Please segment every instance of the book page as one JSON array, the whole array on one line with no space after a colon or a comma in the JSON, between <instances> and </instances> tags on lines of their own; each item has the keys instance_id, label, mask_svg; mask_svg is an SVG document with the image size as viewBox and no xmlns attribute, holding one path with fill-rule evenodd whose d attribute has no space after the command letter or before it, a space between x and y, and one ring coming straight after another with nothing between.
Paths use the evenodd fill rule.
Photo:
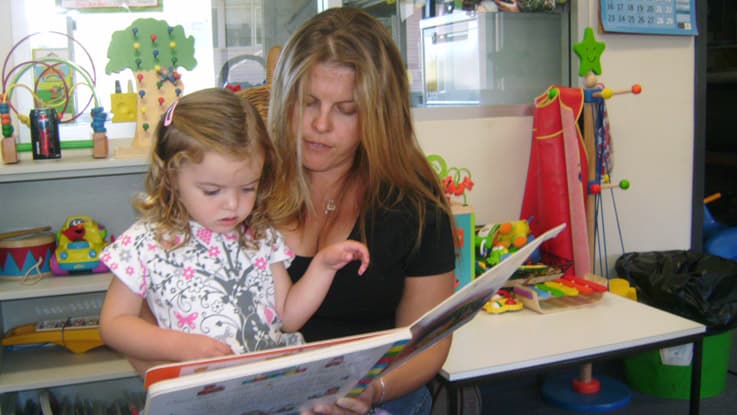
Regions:
<instances>
[{"instance_id":1,"label":"book page","mask_svg":"<svg viewBox=\"0 0 737 415\"><path fill-rule=\"evenodd\" d=\"M331 403L346 395L358 395L383 368L383 360L389 356L398 354L409 339L409 330L403 330L394 330L381 335L269 360L170 379L155 383L149 388L145 408L145 414L173 413L178 414L292 414L312 407L317 403L325 402Z\"/></svg>"},{"instance_id":2,"label":"book page","mask_svg":"<svg viewBox=\"0 0 737 415\"><path fill-rule=\"evenodd\" d=\"M379 336L386 332L367 333L358 335L303 344L264 350L243 354L181 362L172 363L159 365L148 369L145 374L144 387L146 390L153 384L160 381L177 377L240 365L281 357L288 355L359 340L370 337Z\"/></svg>"},{"instance_id":3,"label":"book page","mask_svg":"<svg viewBox=\"0 0 737 415\"><path fill-rule=\"evenodd\" d=\"M410 326L413 337L411 342L406 346L401 354L394 363L396 365L440 340L473 318L494 293L498 290L542 243L556 236L566 227L565 223L549 230L510 255L505 259L479 276L441 303L428 312Z\"/></svg>"}]
</instances>

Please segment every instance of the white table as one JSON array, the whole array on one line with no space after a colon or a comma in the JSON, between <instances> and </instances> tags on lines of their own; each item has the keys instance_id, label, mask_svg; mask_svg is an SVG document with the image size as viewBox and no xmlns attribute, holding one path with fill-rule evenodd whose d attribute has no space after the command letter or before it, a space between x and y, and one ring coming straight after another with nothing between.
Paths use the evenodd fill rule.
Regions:
<instances>
[{"instance_id":1,"label":"white table","mask_svg":"<svg viewBox=\"0 0 737 415\"><path fill-rule=\"evenodd\" d=\"M582 307L548 314L540 314L527 310L496 315L481 312L472 320L454 333L450 353L438 377L448 388L450 413L455 413L458 390L462 383L474 382L505 374L538 371L548 368L592 361L644 350L694 342L690 399L690 414L697 415L699 411L703 338L707 329L704 325L607 292L599 302Z\"/></svg>"}]
</instances>

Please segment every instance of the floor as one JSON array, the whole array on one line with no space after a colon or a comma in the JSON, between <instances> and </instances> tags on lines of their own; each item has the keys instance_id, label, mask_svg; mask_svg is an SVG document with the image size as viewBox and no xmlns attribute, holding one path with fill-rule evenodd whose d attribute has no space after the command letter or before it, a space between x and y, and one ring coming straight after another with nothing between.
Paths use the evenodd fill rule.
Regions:
<instances>
[{"instance_id":1,"label":"floor","mask_svg":"<svg viewBox=\"0 0 737 415\"><path fill-rule=\"evenodd\" d=\"M477 387L465 387L463 393L463 402L462 415L484 415L488 414L521 415L571 415L595 413L604 413L614 415L643 415L660 414L677 415L689 413L689 401L651 396L634 390L627 385L623 361L619 359L591 364L593 376L622 388L631 393L631 400L626 404L616 409L593 410L589 412L565 409L558 405L552 404L542 397L541 384L550 384L550 379L572 379L579 368L552 371L539 375L522 375L480 383ZM714 415L737 414L737 330L733 330L733 339L724 391L720 395L702 399L700 407L700 415ZM431 415L445 415L448 407L444 388L435 388L435 404Z\"/></svg>"},{"instance_id":2,"label":"floor","mask_svg":"<svg viewBox=\"0 0 737 415\"><path fill-rule=\"evenodd\" d=\"M632 392L632 398L629 403L616 410L582 412L565 409L548 403L542 396L537 375L526 375L503 380L494 380L480 385L481 401L480 407L469 405L470 410L464 410L464 415L472 415L471 412L478 412L482 414L527 415L566 415L586 413L607 413L613 415L634 415L667 414L672 415L689 414L689 400L669 399L650 396L630 389L626 383L622 360L615 360L592 364L594 376L612 379ZM714 415L737 414L737 329L735 331L724 393L717 396L703 399L700 408L700 415ZM546 374L547 378L560 377L566 378L570 371L558 371Z\"/></svg>"}]
</instances>

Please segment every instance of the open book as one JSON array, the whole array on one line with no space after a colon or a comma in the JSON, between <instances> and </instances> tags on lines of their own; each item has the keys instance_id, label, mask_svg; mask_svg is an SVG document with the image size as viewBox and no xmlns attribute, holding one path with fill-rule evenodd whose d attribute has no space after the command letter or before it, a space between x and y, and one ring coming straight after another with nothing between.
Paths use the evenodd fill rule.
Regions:
<instances>
[{"instance_id":1,"label":"open book","mask_svg":"<svg viewBox=\"0 0 737 415\"><path fill-rule=\"evenodd\" d=\"M543 242L557 235L566 225L559 225L538 237L478 277L428 312L409 326L383 331L233 356L161 365L147 370L144 383L148 390L145 407L145 414L175 413L182 414L292 414L321 402L331 403L344 396L357 396L377 376L399 365L408 358L432 345L472 319L487 301Z\"/></svg>"}]
</instances>

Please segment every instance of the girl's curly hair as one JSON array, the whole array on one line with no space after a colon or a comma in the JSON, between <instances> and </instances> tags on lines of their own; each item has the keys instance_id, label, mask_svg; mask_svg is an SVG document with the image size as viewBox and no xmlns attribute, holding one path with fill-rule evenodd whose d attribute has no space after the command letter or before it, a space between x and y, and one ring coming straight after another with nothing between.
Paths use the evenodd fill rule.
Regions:
<instances>
[{"instance_id":1,"label":"girl's curly hair","mask_svg":"<svg viewBox=\"0 0 737 415\"><path fill-rule=\"evenodd\" d=\"M239 229L242 246L251 247L250 241L262 239L270 222L265 203L272 191L279 160L260 115L248 101L225 89L211 88L197 91L179 98L162 116L156 128L150 166L145 181L145 191L135 198L133 204L143 218L152 224L158 243L172 248L186 243L191 237L189 222L190 216L178 197L175 185L179 167L185 162L201 163L206 152L211 151L233 158L263 157L264 161L254 209ZM174 236L180 236L178 243L172 246ZM252 234L246 239L246 231Z\"/></svg>"}]
</instances>

